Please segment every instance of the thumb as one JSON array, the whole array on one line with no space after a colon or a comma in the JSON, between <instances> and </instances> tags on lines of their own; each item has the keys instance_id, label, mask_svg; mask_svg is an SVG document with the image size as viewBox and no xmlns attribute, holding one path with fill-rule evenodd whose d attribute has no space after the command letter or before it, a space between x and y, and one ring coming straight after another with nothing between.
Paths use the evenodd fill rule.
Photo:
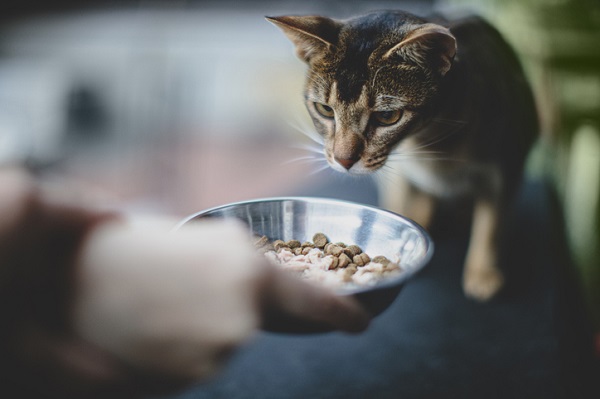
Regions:
<instances>
[{"instance_id":1,"label":"thumb","mask_svg":"<svg viewBox=\"0 0 600 399\"><path fill-rule=\"evenodd\" d=\"M366 310L359 304L357 300L349 296L340 296L328 289L307 282L282 270L271 267L271 272L261 293L263 310L263 322L262 327L266 330L276 332L303 333L320 332L339 330L355 333L364 331L369 325L370 317Z\"/></svg>"}]
</instances>

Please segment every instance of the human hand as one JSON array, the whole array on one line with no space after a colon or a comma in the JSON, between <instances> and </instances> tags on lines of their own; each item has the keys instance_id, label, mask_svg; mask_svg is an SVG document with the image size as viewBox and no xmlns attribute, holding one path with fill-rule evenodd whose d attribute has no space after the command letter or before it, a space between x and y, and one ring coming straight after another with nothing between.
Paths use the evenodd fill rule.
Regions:
<instances>
[{"instance_id":1,"label":"human hand","mask_svg":"<svg viewBox=\"0 0 600 399\"><path fill-rule=\"evenodd\" d=\"M368 317L352 299L339 297L322 288L314 287L265 262L255 251L244 228L237 223L207 222L169 233L174 221L142 225L126 223L88 208L66 203L64 199L41 190L34 180L20 169L4 170L0 174L0 259L6 279L2 314L12 327L3 333L0 372L22 391L29 389L34 396L43 393L48 397L125 397L130 398L181 388L186 383L209 378L223 365L230 352L250 339L260 326L283 332L306 326L355 332L366 328ZM71 264L76 249L78 253L76 265Z\"/></svg>"},{"instance_id":2,"label":"human hand","mask_svg":"<svg viewBox=\"0 0 600 399\"><path fill-rule=\"evenodd\" d=\"M248 341L261 326L280 331L295 327L289 321L353 332L363 331L368 325L368 314L351 298L338 296L325 289L308 284L267 263L256 251L250 242L247 230L237 222L209 221L192 224L174 232L167 232L173 224L169 221L144 225L110 222L96 228L86 241L79 258L74 320L76 331L89 342L108 351L135 369L189 381L206 379L218 371L232 350Z\"/></svg>"}]
</instances>

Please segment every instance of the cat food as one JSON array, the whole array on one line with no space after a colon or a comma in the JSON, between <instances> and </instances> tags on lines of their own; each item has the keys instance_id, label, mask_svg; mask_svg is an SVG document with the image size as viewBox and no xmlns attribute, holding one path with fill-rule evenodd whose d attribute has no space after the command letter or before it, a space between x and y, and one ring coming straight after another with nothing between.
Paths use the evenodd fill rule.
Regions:
<instances>
[{"instance_id":1,"label":"cat food","mask_svg":"<svg viewBox=\"0 0 600 399\"><path fill-rule=\"evenodd\" d=\"M303 278L321 283L333 288L370 286L384 278L400 273L402 270L398 263L391 261L384 256L379 255L372 258L356 245L348 245L340 242L332 243L324 233L316 233L311 241L302 243L296 240L285 241L281 240L270 241L265 235L256 239L255 246L272 262L281 266L288 271L297 273Z\"/></svg>"}]
</instances>

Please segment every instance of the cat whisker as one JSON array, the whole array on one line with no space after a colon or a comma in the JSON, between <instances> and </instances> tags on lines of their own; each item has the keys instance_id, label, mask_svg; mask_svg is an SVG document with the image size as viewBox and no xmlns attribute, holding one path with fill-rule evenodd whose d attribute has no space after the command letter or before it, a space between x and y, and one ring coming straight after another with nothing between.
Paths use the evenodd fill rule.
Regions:
<instances>
[{"instance_id":1,"label":"cat whisker","mask_svg":"<svg viewBox=\"0 0 600 399\"><path fill-rule=\"evenodd\" d=\"M432 159L440 159L442 154L443 153L431 152L422 153L420 152L403 152L401 153L393 153L388 155L388 160L396 161L397 160L418 160L427 158Z\"/></svg>"},{"instance_id":2,"label":"cat whisker","mask_svg":"<svg viewBox=\"0 0 600 399\"><path fill-rule=\"evenodd\" d=\"M302 162L306 163L318 161L321 159L319 157L308 155L310 156L303 156L289 159L283 162L282 161L282 165L286 165L294 163L298 163Z\"/></svg>"},{"instance_id":3,"label":"cat whisker","mask_svg":"<svg viewBox=\"0 0 600 399\"><path fill-rule=\"evenodd\" d=\"M466 125L466 122L458 120L453 120L441 118L435 118L432 120L441 123L445 123L453 128L452 129L446 130L439 129L439 133L434 135L420 145L416 147L412 148L412 150L418 150L424 148L429 147L438 143L450 137L459 132L464 125Z\"/></svg>"},{"instance_id":4,"label":"cat whisker","mask_svg":"<svg viewBox=\"0 0 600 399\"><path fill-rule=\"evenodd\" d=\"M451 162L466 162L466 160L464 159L448 157L431 156L429 157L423 156L419 154L391 154L394 156L388 156L388 160L389 159L396 162L397 161L401 162L402 161L410 161L414 160L419 161L427 161L434 162L438 161Z\"/></svg>"},{"instance_id":5,"label":"cat whisker","mask_svg":"<svg viewBox=\"0 0 600 399\"><path fill-rule=\"evenodd\" d=\"M386 164L382 166L382 167L380 170L386 173L391 174L398 176L402 175L401 174L399 171L392 166Z\"/></svg>"},{"instance_id":6,"label":"cat whisker","mask_svg":"<svg viewBox=\"0 0 600 399\"><path fill-rule=\"evenodd\" d=\"M409 176L407 176L399 172L393 168L389 166L381 171L384 172L380 174L380 177L385 179L384 183L397 184L397 181L393 178L400 177L403 179L407 179L413 183L413 184L418 185L418 182L414 180Z\"/></svg>"},{"instance_id":7,"label":"cat whisker","mask_svg":"<svg viewBox=\"0 0 600 399\"><path fill-rule=\"evenodd\" d=\"M396 182L395 178L401 176L401 174L388 165L384 165L384 166L373 173L374 177L378 183L389 184L395 184Z\"/></svg>"},{"instance_id":8,"label":"cat whisker","mask_svg":"<svg viewBox=\"0 0 600 399\"><path fill-rule=\"evenodd\" d=\"M416 157L424 155L440 155L445 153L442 151L416 151L412 149L408 149L410 150L406 150L395 152L393 152L388 155L388 157L405 156L412 156Z\"/></svg>"},{"instance_id":9,"label":"cat whisker","mask_svg":"<svg viewBox=\"0 0 600 399\"><path fill-rule=\"evenodd\" d=\"M420 150L424 148L430 147L445 140L453 135L460 130L456 129L449 132L444 132L438 135L433 136L430 140L425 142L418 146L411 148L412 151Z\"/></svg>"},{"instance_id":10,"label":"cat whisker","mask_svg":"<svg viewBox=\"0 0 600 399\"><path fill-rule=\"evenodd\" d=\"M310 164L316 166L307 174L310 176L314 175L330 168L330 167L325 158L316 156L308 155L310 156L304 156L291 159L282 163L284 165L295 163Z\"/></svg>"},{"instance_id":11,"label":"cat whisker","mask_svg":"<svg viewBox=\"0 0 600 399\"><path fill-rule=\"evenodd\" d=\"M290 145L291 148L293 148L307 151L313 153L323 155L323 149L322 147L318 147L307 144L300 144L298 145Z\"/></svg>"},{"instance_id":12,"label":"cat whisker","mask_svg":"<svg viewBox=\"0 0 600 399\"><path fill-rule=\"evenodd\" d=\"M318 135L315 131L307 127L303 127L294 123L290 122L289 121L289 125L296 130L304 135L317 144L321 145L322 147L323 143L324 145L322 137Z\"/></svg>"},{"instance_id":13,"label":"cat whisker","mask_svg":"<svg viewBox=\"0 0 600 399\"><path fill-rule=\"evenodd\" d=\"M307 175L311 176L317 174L330 168L329 164L326 163L326 164L314 170Z\"/></svg>"}]
</instances>

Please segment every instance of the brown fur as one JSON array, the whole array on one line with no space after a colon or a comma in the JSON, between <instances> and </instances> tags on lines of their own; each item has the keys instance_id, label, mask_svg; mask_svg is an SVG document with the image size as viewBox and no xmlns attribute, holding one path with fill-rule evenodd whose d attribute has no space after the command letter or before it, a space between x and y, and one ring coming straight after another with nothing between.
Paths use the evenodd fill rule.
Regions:
<instances>
[{"instance_id":1,"label":"brown fur","mask_svg":"<svg viewBox=\"0 0 600 399\"><path fill-rule=\"evenodd\" d=\"M344 21L317 16L291 16L267 18L285 32L295 45L297 54L308 66L305 93L306 105L318 132L323 136L325 158L334 169L349 174L372 173L387 165L397 169L396 182L382 190L383 205L389 209L407 215L427 227L431 220L437 200L450 197L469 196L474 198L472 236L465 263L463 287L467 295L479 300L488 300L502 288L504 278L497 266L497 247L504 214L520 179L525 158L538 130L534 100L516 57L494 28L479 18L473 17L458 21L428 20L400 11L374 13ZM382 122L395 112L402 116L397 122L387 125ZM333 114L329 118L314 103L322 104ZM392 152L403 154L404 160L398 163L393 160Z\"/></svg>"}]
</instances>

